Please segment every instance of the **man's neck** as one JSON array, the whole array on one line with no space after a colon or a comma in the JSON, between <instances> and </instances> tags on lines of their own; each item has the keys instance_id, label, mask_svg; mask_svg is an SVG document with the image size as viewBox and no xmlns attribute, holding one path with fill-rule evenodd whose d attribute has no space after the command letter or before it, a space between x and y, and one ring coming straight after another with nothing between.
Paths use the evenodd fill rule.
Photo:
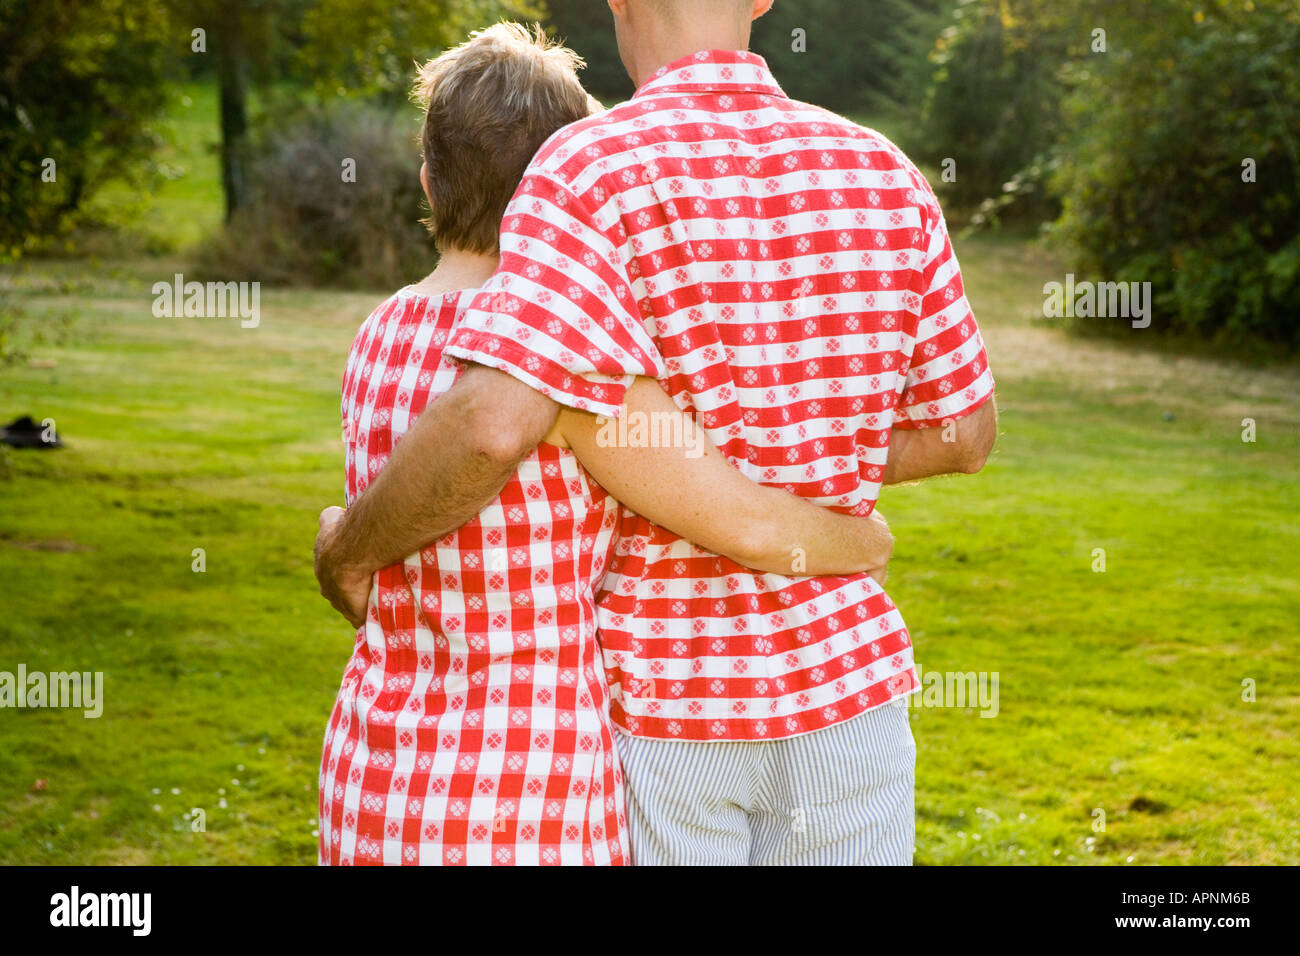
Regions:
<instances>
[{"instance_id":1,"label":"man's neck","mask_svg":"<svg viewBox=\"0 0 1300 956\"><path fill-rule=\"evenodd\" d=\"M750 38L750 29L747 23L744 28L720 27L693 30L680 34L669 31L657 38L653 38L641 49L635 52L631 72L633 81L638 88L651 79L660 68L702 51L713 50L747 50Z\"/></svg>"}]
</instances>

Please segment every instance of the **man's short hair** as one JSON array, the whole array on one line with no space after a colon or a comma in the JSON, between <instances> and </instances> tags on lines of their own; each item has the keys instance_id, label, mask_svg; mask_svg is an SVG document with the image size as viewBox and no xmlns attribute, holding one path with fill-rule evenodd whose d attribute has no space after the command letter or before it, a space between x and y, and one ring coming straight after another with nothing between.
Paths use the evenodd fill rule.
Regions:
<instances>
[{"instance_id":1,"label":"man's short hair","mask_svg":"<svg viewBox=\"0 0 1300 956\"><path fill-rule=\"evenodd\" d=\"M531 32L521 24L504 22L472 34L470 39L420 67L411 97L426 110L420 141L432 198L432 214L425 222L441 247L484 253L497 252L501 220L528 164L542 143L561 128L589 115L599 105L587 95L576 75L584 62L574 51L549 41L539 25Z\"/></svg>"}]
</instances>

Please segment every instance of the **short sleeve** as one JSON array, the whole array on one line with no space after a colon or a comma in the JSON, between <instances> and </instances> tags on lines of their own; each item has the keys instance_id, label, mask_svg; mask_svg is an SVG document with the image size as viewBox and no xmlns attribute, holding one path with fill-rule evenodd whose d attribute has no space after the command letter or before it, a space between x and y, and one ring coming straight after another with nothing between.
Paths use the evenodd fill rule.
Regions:
<instances>
[{"instance_id":1,"label":"short sleeve","mask_svg":"<svg viewBox=\"0 0 1300 956\"><path fill-rule=\"evenodd\" d=\"M975 318L965 295L960 270L943 216L938 214L930 234L920 282L920 309L900 400L896 410L895 428L937 427L972 413L993 395L994 383L988 364L987 353Z\"/></svg>"},{"instance_id":2,"label":"short sleeve","mask_svg":"<svg viewBox=\"0 0 1300 956\"><path fill-rule=\"evenodd\" d=\"M530 170L506 210L501 231L501 260L497 271L474 297L445 350L449 356L493 367L509 374L562 404L615 418L634 376L664 377L663 359L644 323L626 268L615 244L597 224L595 215L570 189L543 170Z\"/></svg>"}]
</instances>

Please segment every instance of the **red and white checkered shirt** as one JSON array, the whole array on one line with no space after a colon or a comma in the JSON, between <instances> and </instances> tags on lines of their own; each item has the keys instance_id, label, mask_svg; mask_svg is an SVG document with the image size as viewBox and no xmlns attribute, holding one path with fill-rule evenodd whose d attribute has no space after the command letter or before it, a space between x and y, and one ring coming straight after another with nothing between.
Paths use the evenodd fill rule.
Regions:
<instances>
[{"instance_id":1,"label":"red and white checkered shirt","mask_svg":"<svg viewBox=\"0 0 1300 956\"><path fill-rule=\"evenodd\" d=\"M566 128L542 146L502 222L502 266L473 302L446 351L506 371L565 405L615 416L632 375L654 375L745 475L847 513L869 515L879 493L892 428L934 427L972 412L992 395L993 381L938 204L922 174L882 135L784 96L760 57L744 52L698 52L662 69L628 102ZM777 739L829 726L917 689L910 637L894 604L868 576L792 577L756 573L708 553L638 516L629 515L599 599L601 636L617 724L635 735L708 741Z\"/></svg>"},{"instance_id":2,"label":"red and white checkered shirt","mask_svg":"<svg viewBox=\"0 0 1300 956\"><path fill-rule=\"evenodd\" d=\"M337 864L567 864L627 862L627 849L622 782L596 640L595 583L606 567L617 521L618 504L588 478L570 451L543 444L524 461L497 498L464 527L377 574L367 616L342 682L324 745L320 781L320 861ZM462 366L443 358L442 349L469 297L459 293L432 298L403 290L375 310L357 335L346 366L342 408L347 444L347 499L350 505L386 464L394 444L428 404L451 387Z\"/></svg>"}]
</instances>

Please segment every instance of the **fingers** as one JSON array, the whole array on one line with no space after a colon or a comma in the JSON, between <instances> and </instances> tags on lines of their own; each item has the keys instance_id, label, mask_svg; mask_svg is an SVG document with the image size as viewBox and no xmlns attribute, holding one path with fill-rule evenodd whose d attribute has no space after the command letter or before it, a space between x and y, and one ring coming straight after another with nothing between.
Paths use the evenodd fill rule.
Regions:
<instances>
[{"instance_id":1,"label":"fingers","mask_svg":"<svg viewBox=\"0 0 1300 956\"><path fill-rule=\"evenodd\" d=\"M362 591L359 587L354 593L342 589L333 582L321 582L320 592L330 605L354 627L361 627L365 622L368 609L369 590Z\"/></svg>"},{"instance_id":2,"label":"fingers","mask_svg":"<svg viewBox=\"0 0 1300 956\"><path fill-rule=\"evenodd\" d=\"M354 627L361 627L365 623L368 611L369 597L369 579L364 585L360 585L349 591L340 592L339 601L335 606Z\"/></svg>"},{"instance_id":3,"label":"fingers","mask_svg":"<svg viewBox=\"0 0 1300 956\"><path fill-rule=\"evenodd\" d=\"M314 569L321 594L331 606L355 627L360 627L365 623L369 594L369 580L353 582L342 579L325 554L325 547L336 533L346 514L345 508L330 506L321 510L318 521L318 532L314 547Z\"/></svg>"}]
</instances>

